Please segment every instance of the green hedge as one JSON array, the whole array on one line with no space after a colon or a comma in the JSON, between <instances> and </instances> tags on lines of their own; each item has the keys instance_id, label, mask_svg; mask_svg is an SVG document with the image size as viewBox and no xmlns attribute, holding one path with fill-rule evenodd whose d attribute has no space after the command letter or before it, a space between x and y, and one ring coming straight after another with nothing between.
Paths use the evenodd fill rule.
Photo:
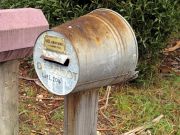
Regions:
<instances>
[{"instance_id":1,"label":"green hedge","mask_svg":"<svg viewBox=\"0 0 180 135\"><path fill-rule=\"evenodd\" d=\"M42 9L49 22L52 27L56 25L80 16L85 14L97 8L102 8L100 7L108 8L112 9L118 12L127 19L127 20L131 25L135 31L138 42L139 50L139 64L138 69L140 73L138 81L143 82L146 80L151 80L155 74L157 68L156 64L158 64L158 59L161 51L165 46L167 42L169 35L173 32L178 33L180 30L180 9L178 9L180 6L179 0L21 0L14 2L16 0L5 0L0 3L0 8L10 8L29 7L33 7Z\"/></svg>"}]
</instances>

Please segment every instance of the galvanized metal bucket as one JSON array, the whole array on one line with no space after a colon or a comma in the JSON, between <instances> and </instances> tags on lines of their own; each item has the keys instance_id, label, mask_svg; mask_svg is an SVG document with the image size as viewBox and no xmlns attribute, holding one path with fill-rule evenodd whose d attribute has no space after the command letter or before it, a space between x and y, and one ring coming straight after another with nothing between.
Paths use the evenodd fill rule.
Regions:
<instances>
[{"instance_id":1,"label":"galvanized metal bucket","mask_svg":"<svg viewBox=\"0 0 180 135\"><path fill-rule=\"evenodd\" d=\"M80 17L74 20L67 22L52 29L44 32L39 36L35 44L34 53L34 63L37 74L44 86L51 92L58 95L66 95L69 93L82 90L86 90L108 85L110 85L125 81L133 78L138 74L135 70L137 65L138 55L138 48L136 38L134 33L128 22L120 15L114 11L107 9L98 9L93 11L86 15Z\"/></svg>"}]
</instances>

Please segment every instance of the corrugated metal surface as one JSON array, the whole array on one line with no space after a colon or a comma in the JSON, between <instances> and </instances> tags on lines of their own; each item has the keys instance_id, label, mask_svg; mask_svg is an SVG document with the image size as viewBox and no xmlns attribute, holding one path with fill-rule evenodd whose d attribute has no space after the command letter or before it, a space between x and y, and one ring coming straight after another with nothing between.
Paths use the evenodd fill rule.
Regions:
<instances>
[{"instance_id":1,"label":"corrugated metal surface","mask_svg":"<svg viewBox=\"0 0 180 135\"><path fill-rule=\"evenodd\" d=\"M74 20L53 28L53 32L59 33L59 37L64 37L65 41L65 44L69 43L73 47L73 51L75 51L76 57L70 58L70 66L72 61L76 60L79 63L76 63L79 69L78 73L78 79L76 84L74 84L74 91L91 89L94 88L117 83L128 80L134 77L136 73L135 71L137 63L138 58L138 54L137 43L133 30L125 19L117 13L111 10L107 9L98 9L86 15ZM60 92L61 86L58 87L59 91L54 89L48 87L48 89L52 92L59 95L63 95L67 94L72 91L64 90L69 92L65 93ZM42 83L47 86L47 80L46 82L42 80ZM36 63L38 58L33 57ZM51 57L56 53L52 53ZM55 66L61 66L60 64ZM36 48L35 51L36 54Z\"/></svg>"}]
</instances>

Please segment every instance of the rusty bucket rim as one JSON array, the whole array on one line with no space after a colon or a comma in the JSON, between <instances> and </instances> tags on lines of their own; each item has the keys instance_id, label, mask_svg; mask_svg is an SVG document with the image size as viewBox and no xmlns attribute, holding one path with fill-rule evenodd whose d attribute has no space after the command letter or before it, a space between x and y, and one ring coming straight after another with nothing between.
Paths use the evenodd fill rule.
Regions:
<instances>
[{"instance_id":1,"label":"rusty bucket rim","mask_svg":"<svg viewBox=\"0 0 180 135\"><path fill-rule=\"evenodd\" d=\"M129 23L122 15L115 11L111 9L107 8L100 8L96 9L88 13L92 13L99 10L100 11L109 11L113 13L122 19L126 24L129 28L133 36L135 43L136 48L137 60L136 58L137 62L136 60L136 66L138 62L138 57L139 57L138 53L139 55L138 50L138 45L137 40L135 34L135 32Z\"/></svg>"}]
</instances>

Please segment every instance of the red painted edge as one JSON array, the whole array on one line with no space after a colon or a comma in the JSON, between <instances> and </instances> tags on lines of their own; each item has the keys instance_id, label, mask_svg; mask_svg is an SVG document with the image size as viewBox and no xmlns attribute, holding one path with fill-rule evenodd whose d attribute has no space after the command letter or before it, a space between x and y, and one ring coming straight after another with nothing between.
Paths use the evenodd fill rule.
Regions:
<instances>
[{"instance_id":1,"label":"red painted edge","mask_svg":"<svg viewBox=\"0 0 180 135\"><path fill-rule=\"evenodd\" d=\"M6 62L4 61L14 60L18 58L23 58L27 57L32 56L33 50L33 48L23 48L25 49L11 50L13 51L0 52L0 62Z\"/></svg>"}]
</instances>

